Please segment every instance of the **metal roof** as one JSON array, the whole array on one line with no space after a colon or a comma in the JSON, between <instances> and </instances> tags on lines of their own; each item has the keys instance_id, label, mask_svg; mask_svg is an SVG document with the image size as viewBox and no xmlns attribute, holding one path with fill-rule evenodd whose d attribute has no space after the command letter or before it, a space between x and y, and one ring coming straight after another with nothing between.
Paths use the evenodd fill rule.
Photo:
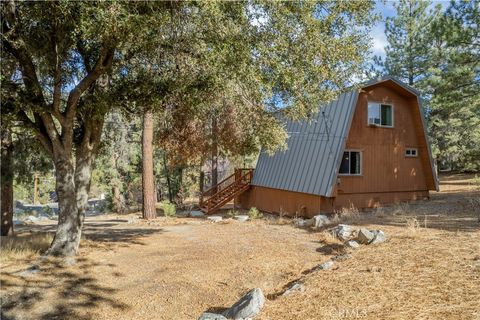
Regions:
<instances>
[{"instance_id":1,"label":"metal roof","mask_svg":"<svg viewBox=\"0 0 480 320\"><path fill-rule=\"evenodd\" d=\"M340 164L341 158L348 134L358 97L357 90L339 95L338 99L321 108L317 114L309 121L287 121L286 126L289 137L287 141L288 150L277 152L271 156L263 151L260 153L252 183L253 185L299 192L327 196L331 196L337 169Z\"/></svg>"},{"instance_id":2,"label":"metal roof","mask_svg":"<svg viewBox=\"0 0 480 320\"><path fill-rule=\"evenodd\" d=\"M321 108L317 114L309 121L286 121L286 126L289 136L287 142L288 150L277 152L271 156L262 150L259 157L252 181L252 185L331 197L333 192L336 177L340 166L343 153L353 117L359 94L357 90L340 94L338 99ZM426 130L426 124L419 94L416 90L393 77L385 77L364 83L359 87L364 88L387 81L391 81L407 90L417 97L424 131L435 188L438 192L438 181Z\"/></svg>"}]
</instances>

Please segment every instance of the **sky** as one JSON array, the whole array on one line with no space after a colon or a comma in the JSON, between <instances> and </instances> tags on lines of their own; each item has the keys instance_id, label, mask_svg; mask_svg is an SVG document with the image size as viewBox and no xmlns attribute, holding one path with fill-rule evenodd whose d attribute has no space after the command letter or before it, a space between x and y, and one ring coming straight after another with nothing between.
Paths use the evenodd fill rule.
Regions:
<instances>
[{"instance_id":1,"label":"sky","mask_svg":"<svg viewBox=\"0 0 480 320\"><path fill-rule=\"evenodd\" d=\"M375 10L382 15L382 19L378 21L376 25L372 30L371 34L373 41L372 51L374 55L378 55L384 58L385 54L384 48L387 44L385 33L385 21L387 17L395 16L396 12L393 6L394 1L385 1L387 2L377 0ZM447 0L433 0L431 6L435 6L437 4L441 4L443 9L445 9L450 1Z\"/></svg>"}]
</instances>

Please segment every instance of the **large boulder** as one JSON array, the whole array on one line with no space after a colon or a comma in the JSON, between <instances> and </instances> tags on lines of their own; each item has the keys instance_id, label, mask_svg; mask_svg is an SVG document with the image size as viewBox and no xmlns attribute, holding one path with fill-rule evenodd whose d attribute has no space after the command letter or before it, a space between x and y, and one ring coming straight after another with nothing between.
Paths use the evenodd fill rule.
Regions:
<instances>
[{"instance_id":1,"label":"large boulder","mask_svg":"<svg viewBox=\"0 0 480 320\"><path fill-rule=\"evenodd\" d=\"M319 228L329 224L330 222L329 218L325 215L317 215L313 217L314 221L314 227Z\"/></svg>"},{"instance_id":2,"label":"large boulder","mask_svg":"<svg viewBox=\"0 0 480 320\"><path fill-rule=\"evenodd\" d=\"M333 267L334 264L333 261L327 261L323 263L318 265L315 268L314 266L314 270L327 270Z\"/></svg>"},{"instance_id":3,"label":"large boulder","mask_svg":"<svg viewBox=\"0 0 480 320\"><path fill-rule=\"evenodd\" d=\"M343 241L349 240L354 236L355 230L352 226L343 224L339 224L339 225L332 229L332 235Z\"/></svg>"},{"instance_id":4,"label":"large boulder","mask_svg":"<svg viewBox=\"0 0 480 320\"><path fill-rule=\"evenodd\" d=\"M223 221L222 220L222 216L209 216L207 219L216 223L217 222Z\"/></svg>"},{"instance_id":5,"label":"large boulder","mask_svg":"<svg viewBox=\"0 0 480 320\"><path fill-rule=\"evenodd\" d=\"M227 318L220 314L211 313L205 312L197 319L200 320L227 320Z\"/></svg>"},{"instance_id":6,"label":"large boulder","mask_svg":"<svg viewBox=\"0 0 480 320\"><path fill-rule=\"evenodd\" d=\"M374 233L373 233L366 229L363 228L359 230L356 241L362 244L368 244L373 240L375 236Z\"/></svg>"},{"instance_id":7,"label":"large boulder","mask_svg":"<svg viewBox=\"0 0 480 320\"><path fill-rule=\"evenodd\" d=\"M305 290L305 288L303 284L296 282L298 283L293 284L290 288L283 293L282 296L286 296L291 294L295 292L304 292Z\"/></svg>"},{"instance_id":8,"label":"large boulder","mask_svg":"<svg viewBox=\"0 0 480 320\"><path fill-rule=\"evenodd\" d=\"M246 319L255 317L259 313L263 307L265 302L265 298L261 289L259 288L254 288L233 305L231 308L224 312L224 316L231 319Z\"/></svg>"},{"instance_id":9,"label":"large boulder","mask_svg":"<svg viewBox=\"0 0 480 320\"><path fill-rule=\"evenodd\" d=\"M380 243L385 242L386 239L385 234L382 230L371 230L371 231L374 235L374 237L370 244L376 244Z\"/></svg>"},{"instance_id":10,"label":"large boulder","mask_svg":"<svg viewBox=\"0 0 480 320\"><path fill-rule=\"evenodd\" d=\"M297 218L299 219L295 219L294 222L295 226L299 227L300 228L304 228L311 227L315 225L315 219L313 218L309 219Z\"/></svg>"},{"instance_id":11,"label":"large boulder","mask_svg":"<svg viewBox=\"0 0 480 320\"><path fill-rule=\"evenodd\" d=\"M345 245L346 247L351 248L358 248L360 246L358 242L354 240L350 240L346 242Z\"/></svg>"}]
</instances>

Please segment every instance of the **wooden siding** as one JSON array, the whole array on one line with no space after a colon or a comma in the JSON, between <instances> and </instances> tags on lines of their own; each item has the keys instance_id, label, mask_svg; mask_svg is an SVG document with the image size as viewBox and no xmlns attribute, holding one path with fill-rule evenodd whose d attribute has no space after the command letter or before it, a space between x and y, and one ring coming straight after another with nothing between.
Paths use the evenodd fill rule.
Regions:
<instances>
[{"instance_id":1,"label":"wooden siding","mask_svg":"<svg viewBox=\"0 0 480 320\"><path fill-rule=\"evenodd\" d=\"M407 192L428 190L427 179L430 166L428 152L423 134L423 129L417 103L416 98L398 94L396 90L383 86L374 86L360 93L346 145L346 150L351 149L362 151L362 174L358 176L352 176L338 175L335 195L380 192ZM393 128L369 126L367 121L369 101L393 104ZM405 148L418 148L418 157L405 157Z\"/></svg>"},{"instance_id":2,"label":"wooden siding","mask_svg":"<svg viewBox=\"0 0 480 320\"><path fill-rule=\"evenodd\" d=\"M288 216L294 216L296 215L309 217L314 215L320 211L321 197L322 196L270 188L256 186L252 186L250 190L242 194L236 199L236 203L240 205L240 207L247 209L253 207L266 212L275 213L283 213Z\"/></svg>"}]
</instances>

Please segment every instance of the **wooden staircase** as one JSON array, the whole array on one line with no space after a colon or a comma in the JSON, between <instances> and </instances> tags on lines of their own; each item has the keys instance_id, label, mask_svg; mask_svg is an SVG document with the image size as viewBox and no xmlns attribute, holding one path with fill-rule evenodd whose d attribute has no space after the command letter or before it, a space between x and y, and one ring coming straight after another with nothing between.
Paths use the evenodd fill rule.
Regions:
<instances>
[{"instance_id":1,"label":"wooden staircase","mask_svg":"<svg viewBox=\"0 0 480 320\"><path fill-rule=\"evenodd\" d=\"M250 188L250 184L253 176L253 169L235 169L235 173L226 178L216 185L201 194L200 199L200 209L207 214L209 214L219 209L236 197Z\"/></svg>"}]
</instances>

